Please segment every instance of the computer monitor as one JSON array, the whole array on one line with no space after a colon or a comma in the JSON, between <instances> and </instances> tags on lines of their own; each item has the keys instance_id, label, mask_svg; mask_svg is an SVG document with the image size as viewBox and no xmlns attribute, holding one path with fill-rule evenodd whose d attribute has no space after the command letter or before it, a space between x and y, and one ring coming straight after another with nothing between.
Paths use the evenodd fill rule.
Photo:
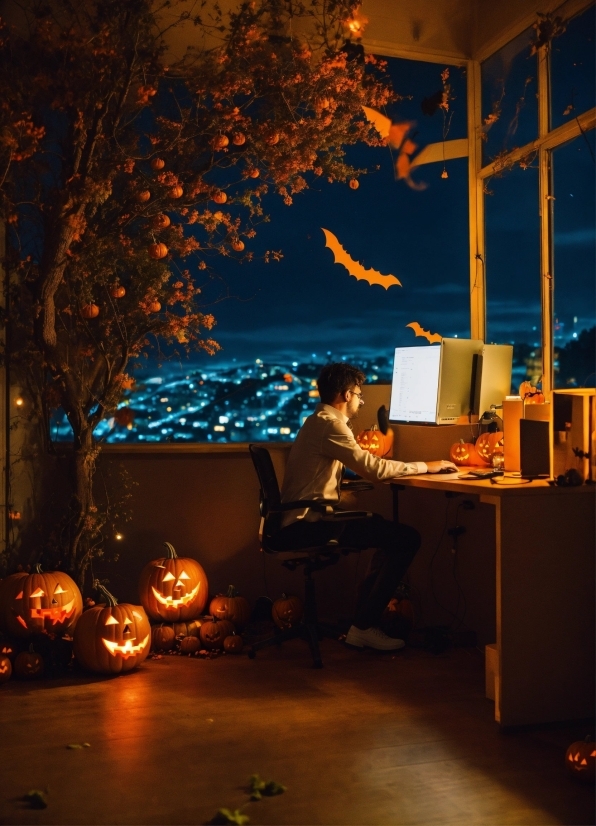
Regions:
<instances>
[{"instance_id":1,"label":"computer monitor","mask_svg":"<svg viewBox=\"0 0 596 826\"><path fill-rule=\"evenodd\" d=\"M473 412L480 417L486 412L490 410L492 405L501 407L503 399L511 392L512 363L513 357L513 345L485 344L479 356L475 375Z\"/></svg>"},{"instance_id":2,"label":"computer monitor","mask_svg":"<svg viewBox=\"0 0 596 826\"><path fill-rule=\"evenodd\" d=\"M389 418L391 422L435 423L436 419L441 353L441 347L434 345L400 347L395 349L394 364L392 379Z\"/></svg>"},{"instance_id":3,"label":"computer monitor","mask_svg":"<svg viewBox=\"0 0 596 826\"><path fill-rule=\"evenodd\" d=\"M484 346L481 340L453 338L443 338L441 342L441 353L438 396L436 419L436 424L456 424L460 418L469 416L472 412L473 406L473 385L476 357L480 355Z\"/></svg>"}]
</instances>

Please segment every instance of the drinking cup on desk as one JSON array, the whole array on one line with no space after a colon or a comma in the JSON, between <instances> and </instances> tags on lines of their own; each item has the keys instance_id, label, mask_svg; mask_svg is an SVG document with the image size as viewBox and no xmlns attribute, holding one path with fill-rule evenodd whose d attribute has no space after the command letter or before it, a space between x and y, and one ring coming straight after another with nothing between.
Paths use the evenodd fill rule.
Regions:
<instances>
[{"instance_id":1,"label":"drinking cup on desk","mask_svg":"<svg viewBox=\"0 0 596 826\"><path fill-rule=\"evenodd\" d=\"M504 454L500 453L494 453L491 460L492 468L498 470L504 470Z\"/></svg>"}]
</instances>

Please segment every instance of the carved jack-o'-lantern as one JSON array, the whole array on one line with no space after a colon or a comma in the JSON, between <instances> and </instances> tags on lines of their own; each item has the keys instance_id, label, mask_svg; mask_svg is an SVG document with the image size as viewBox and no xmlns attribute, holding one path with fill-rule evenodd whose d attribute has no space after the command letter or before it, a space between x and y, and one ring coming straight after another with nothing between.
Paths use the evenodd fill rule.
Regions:
<instances>
[{"instance_id":1,"label":"carved jack-o'-lantern","mask_svg":"<svg viewBox=\"0 0 596 826\"><path fill-rule=\"evenodd\" d=\"M142 604L151 618L175 622L193 619L201 614L205 606L208 595L208 582L204 569L195 559L178 557L171 543L164 543L168 552L167 557L154 560L147 564L140 575L139 591Z\"/></svg>"},{"instance_id":2,"label":"carved jack-o'-lantern","mask_svg":"<svg viewBox=\"0 0 596 826\"><path fill-rule=\"evenodd\" d=\"M577 779L583 782L592 783L595 781L596 773L596 744L589 735L582 741L578 741L571 744L567 750L565 760L568 771Z\"/></svg>"},{"instance_id":3,"label":"carved jack-o'-lantern","mask_svg":"<svg viewBox=\"0 0 596 826\"><path fill-rule=\"evenodd\" d=\"M287 596L282 593L281 597L274 602L272 608L272 617L276 625L281 629L285 629L290 628L300 622L303 614L303 605L300 599L296 596Z\"/></svg>"},{"instance_id":4,"label":"carved jack-o'-lantern","mask_svg":"<svg viewBox=\"0 0 596 826\"><path fill-rule=\"evenodd\" d=\"M12 665L10 659L6 656L0 656L0 684L9 680L12 673Z\"/></svg>"},{"instance_id":5,"label":"carved jack-o'-lantern","mask_svg":"<svg viewBox=\"0 0 596 826\"><path fill-rule=\"evenodd\" d=\"M370 453L381 457L385 456L390 452L393 445L393 432L390 428L386 434L383 434L375 423L370 429L362 431L356 436L356 440L360 447Z\"/></svg>"},{"instance_id":6,"label":"carved jack-o'-lantern","mask_svg":"<svg viewBox=\"0 0 596 826\"><path fill-rule=\"evenodd\" d=\"M152 627L152 649L155 651L167 651L173 649L175 642L175 635L173 627L170 625L162 625Z\"/></svg>"},{"instance_id":7,"label":"carved jack-o'-lantern","mask_svg":"<svg viewBox=\"0 0 596 826\"><path fill-rule=\"evenodd\" d=\"M491 461L494 454L502 451L502 447L503 433L498 431L493 432L486 432L481 434L476 441L475 445L476 451L482 460L489 464Z\"/></svg>"},{"instance_id":8,"label":"carved jack-o'-lantern","mask_svg":"<svg viewBox=\"0 0 596 826\"><path fill-rule=\"evenodd\" d=\"M200 629L204 621L203 619L197 619L187 622L176 622L172 625L176 638L182 638L188 636L192 636L199 637L200 633Z\"/></svg>"},{"instance_id":9,"label":"carved jack-o'-lantern","mask_svg":"<svg viewBox=\"0 0 596 826\"><path fill-rule=\"evenodd\" d=\"M238 595L234 586L230 585L226 595L219 595L212 599L209 608L209 613L219 619L223 619L230 620L240 631L248 621L251 611L250 606L246 598Z\"/></svg>"},{"instance_id":10,"label":"carved jack-o'-lantern","mask_svg":"<svg viewBox=\"0 0 596 826\"><path fill-rule=\"evenodd\" d=\"M34 679L43 675L44 665L43 658L39 654L35 652L31 644L29 650L19 653L15 660L14 671L15 676L25 679Z\"/></svg>"},{"instance_id":11,"label":"carved jack-o'-lantern","mask_svg":"<svg viewBox=\"0 0 596 826\"><path fill-rule=\"evenodd\" d=\"M484 466L488 463L483 460L476 450L474 443L467 443L461 438L460 441L452 445L450 449L450 460L458 466Z\"/></svg>"},{"instance_id":12,"label":"carved jack-o'-lantern","mask_svg":"<svg viewBox=\"0 0 596 826\"><path fill-rule=\"evenodd\" d=\"M180 641L180 652L183 654L192 654L196 652L200 649L201 645L201 641L197 637L193 636L183 637Z\"/></svg>"},{"instance_id":13,"label":"carved jack-o'-lantern","mask_svg":"<svg viewBox=\"0 0 596 826\"><path fill-rule=\"evenodd\" d=\"M62 634L72 629L82 613L82 598L76 583L65 573L59 571L43 573L37 564L34 574L18 573L8 577L0 583L0 623L4 631L17 636L28 636L34 633L50 632L56 634Z\"/></svg>"},{"instance_id":14,"label":"carved jack-o'-lantern","mask_svg":"<svg viewBox=\"0 0 596 826\"><path fill-rule=\"evenodd\" d=\"M536 387L529 381L523 381L519 387L519 394L524 402L524 404L543 404L545 401L545 397L542 391Z\"/></svg>"},{"instance_id":15,"label":"carved jack-o'-lantern","mask_svg":"<svg viewBox=\"0 0 596 826\"><path fill-rule=\"evenodd\" d=\"M224 639L223 647L225 652L231 654L241 654L243 647L243 642L242 637L236 634L232 634Z\"/></svg>"},{"instance_id":16,"label":"carved jack-o'-lantern","mask_svg":"<svg viewBox=\"0 0 596 826\"><path fill-rule=\"evenodd\" d=\"M226 638L234 633L234 626L229 620L218 620L215 616L211 622L206 622L201 626L200 633L200 642L209 650L222 650Z\"/></svg>"},{"instance_id":17,"label":"carved jack-o'-lantern","mask_svg":"<svg viewBox=\"0 0 596 826\"><path fill-rule=\"evenodd\" d=\"M118 604L116 598L96 581L95 586L107 601L106 605L98 605L86 611L77 624L74 634L74 652L77 659L84 668L97 673L116 674L129 671L145 660L149 653L151 644L151 631L148 618L142 607L124 603Z\"/></svg>"}]
</instances>

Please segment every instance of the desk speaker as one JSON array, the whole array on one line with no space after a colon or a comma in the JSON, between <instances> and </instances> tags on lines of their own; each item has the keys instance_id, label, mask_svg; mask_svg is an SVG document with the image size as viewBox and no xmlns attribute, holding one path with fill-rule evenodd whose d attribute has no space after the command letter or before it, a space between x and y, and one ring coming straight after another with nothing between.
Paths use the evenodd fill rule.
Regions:
<instances>
[{"instance_id":1,"label":"desk speaker","mask_svg":"<svg viewBox=\"0 0 596 826\"><path fill-rule=\"evenodd\" d=\"M519 423L520 427L520 465L522 477L550 477L549 432L549 421L536 421L522 418Z\"/></svg>"}]
</instances>

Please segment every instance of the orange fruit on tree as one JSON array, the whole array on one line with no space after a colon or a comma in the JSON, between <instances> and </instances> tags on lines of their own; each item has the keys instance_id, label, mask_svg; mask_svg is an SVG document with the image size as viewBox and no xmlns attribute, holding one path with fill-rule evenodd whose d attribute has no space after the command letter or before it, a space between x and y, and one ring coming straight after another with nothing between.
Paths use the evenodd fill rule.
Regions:
<instances>
[{"instance_id":1,"label":"orange fruit on tree","mask_svg":"<svg viewBox=\"0 0 596 826\"><path fill-rule=\"evenodd\" d=\"M95 318L99 315L100 309L96 304L91 303L84 305L81 309L81 314L84 318L89 319Z\"/></svg>"},{"instance_id":2,"label":"orange fruit on tree","mask_svg":"<svg viewBox=\"0 0 596 826\"><path fill-rule=\"evenodd\" d=\"M164 229L170 226L171 222L169 216L162 213L160 213L153 217L151 224L153 229L157 230Z\"/></svg>"},{"instance_id":3,"label":"orange fruit on tree","mask_svg":"<svg viewBox=\"0 0 596 826\"><path fill-rule=\"evenodd\" d=\"M158 171L164 168L165 166L165 161L158 157L156 157L151 160L151 168L156 171Z\"/></svg>"},{"instance_id":4,"label":"orange fruit on tree","mask_svg":"<svg viewBox=\"0 0 596 826\"><path fill-rule=\"evenodd\" d=\"M149 254L151 258L158 260L166 257L168 253L168 249L166 245L160 242L161 243L155 243L150 245L148 249Z\"/></svg>"}]
</instances>

